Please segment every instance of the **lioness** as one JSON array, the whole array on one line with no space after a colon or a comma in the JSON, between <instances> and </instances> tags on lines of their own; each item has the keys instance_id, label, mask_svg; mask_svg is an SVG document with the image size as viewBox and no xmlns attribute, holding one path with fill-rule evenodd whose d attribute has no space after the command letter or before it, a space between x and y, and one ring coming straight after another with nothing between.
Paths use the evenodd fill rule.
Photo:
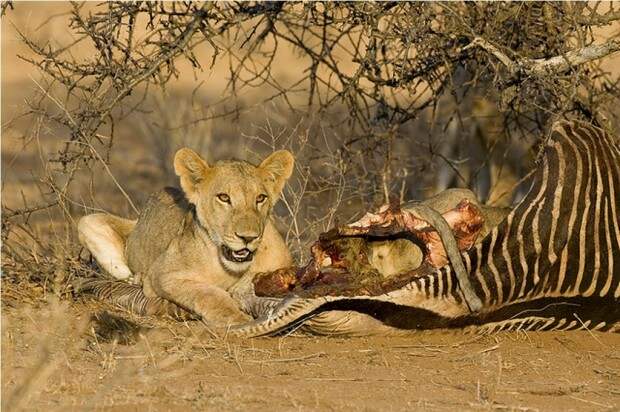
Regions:
<instances>
[{"instance_id":1,"label":"lioness","mask_svg":"<svg viewBox=\"0 0 620 412\"><path fill-rule=\"evenodd\" d=\"M138 220L129 220L107 214L93 214L81 218L78 223L79 240L91 253L102 268L117 279L128 279L133 275L147 297L161 297L201 316L203 320L215 324L238 323L249 319L226 291L245 273L270 271L291 265L292 259L286 244L270 220L270 213L293 169L294 157L287 151L275 151L258 166L242 161L231 160L221 161L210 167L196 152L184 147L175 154L174 163L175 172L180 178L181 189L167 188L152 195Z\"/></svg>"}]
</instances>

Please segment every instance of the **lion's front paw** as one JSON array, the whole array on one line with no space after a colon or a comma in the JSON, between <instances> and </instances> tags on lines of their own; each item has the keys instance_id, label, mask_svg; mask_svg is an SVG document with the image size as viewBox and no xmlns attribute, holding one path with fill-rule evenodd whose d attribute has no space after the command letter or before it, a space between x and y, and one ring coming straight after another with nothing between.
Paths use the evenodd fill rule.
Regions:
<instances>
[{"instance_id":1,"label":"lion's front paw","mask_svg":"<svg viewBox=\"0 0 620 412\"><path fill-rule=\"evenodd\" d=\"M251 316L246 314L236 307L221 306L217 307L212 305L211 306L200 310L199 312L202 317L202 320L208 324L216 326L225 326L244 323L253 320Z\"/></svg>"}]
</instances>

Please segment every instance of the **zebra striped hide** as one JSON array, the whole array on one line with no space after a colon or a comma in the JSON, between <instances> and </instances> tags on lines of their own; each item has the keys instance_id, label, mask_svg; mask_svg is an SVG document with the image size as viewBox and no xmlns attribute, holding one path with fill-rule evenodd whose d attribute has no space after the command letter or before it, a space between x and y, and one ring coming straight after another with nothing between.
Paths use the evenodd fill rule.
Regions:
<instances>
[{"instance_id":1,"label":"zebra striped hide","mask_svg":"<svg viewBox=\"0 0 620 412\"><path fill-rule=\"evenodd\" d=\"M451 264L435 269L425 266L411 273L407 281L392 290L373 295L354 296L333 294L322 296L259 297L254 294L252 282L245 282L231 291L247 311L259 317L253 322L233 327L233 333L243 336L255 336L279 333L297 328L314 333L346 335L399 334L418 329L483 327L487 330L517 329L538 330L561 330L587 328L593 330L618 331L620 316L620 148L613 138L597 127L583 123L562 121L554 125L534 174L528 194L497 227L477 245L462 254L469 280L473 289L482 302L482 308L472 314L468 308Z\"/></svg>"}]
</instances>

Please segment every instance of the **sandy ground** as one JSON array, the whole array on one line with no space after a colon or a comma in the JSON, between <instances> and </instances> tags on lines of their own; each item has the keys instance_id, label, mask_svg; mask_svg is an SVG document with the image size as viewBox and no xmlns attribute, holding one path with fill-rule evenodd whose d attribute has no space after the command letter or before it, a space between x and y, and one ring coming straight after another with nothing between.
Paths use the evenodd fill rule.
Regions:
<instances>
[{"instance_id":1,"label":"sandy ground","mask_svg":"<svg viewBox=\"0 0 620 412\"><path fill-rule=\"evenodd\" d=\"M17 309L4 306L2 317L2 410L12 410L21 405L30 410L348 410L529 410L585 411L620 410L620 335L591 332L505 333L484 336L466 335L452 331L421 332L405 338L372 337L347 339L306 336L294 336L244 340L214 337L199 323L153 323L153 327L110 336L100 329L102 322L90 321L92 314L100 313L100 308L64 302Z\"/></svg>"}]
</instances>

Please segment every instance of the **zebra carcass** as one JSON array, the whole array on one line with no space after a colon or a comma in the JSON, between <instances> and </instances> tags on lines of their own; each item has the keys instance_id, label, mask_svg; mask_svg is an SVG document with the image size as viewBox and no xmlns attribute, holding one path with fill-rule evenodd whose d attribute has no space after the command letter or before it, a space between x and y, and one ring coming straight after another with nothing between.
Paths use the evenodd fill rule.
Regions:
<instances>
[{"instance_id":1,"label":"zebra carcass","mask_svg":"<svg viewBox=\"0 0 620 412\"><path fill-rule=\"evenodd\" d=\"M391 212L396 218L369 219L365 224L343 228L324 239L315 255L314 263L298 271L284 270L241 281L232 292L257 319L253 322L232 328L235 334L243 336L267 335L299 328L313 333L351 335L378 334L399 334L418 329L479 327L488 330L516 329L533 330L562 330L586 328L594 330L618 331L620 316L620 149L610 136L597 127L577 122L555 123L531 181L530 190L523 200L483 239L454 259L447 248L449 263L437 268L428 257L417 269L385 279L365 276L346 270L356 258L340 263L336 277L331 256L324 265L315 262L331 247L340 247L340 253L349 246L336 243L349 236L390 236L405 231L419 238L422 231L402 220L408 215L407 206ZM419 220L425 218L414 211L413 216Z\"/></svg>"}]
</instances>

